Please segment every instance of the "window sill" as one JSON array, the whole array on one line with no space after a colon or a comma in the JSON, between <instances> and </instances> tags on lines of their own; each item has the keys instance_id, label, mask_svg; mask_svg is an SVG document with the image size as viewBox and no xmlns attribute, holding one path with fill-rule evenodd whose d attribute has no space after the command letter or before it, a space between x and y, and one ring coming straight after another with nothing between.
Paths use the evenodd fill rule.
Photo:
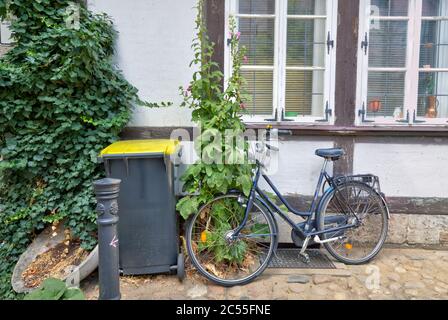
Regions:
<instances>
[{"instance_id":1,"label":"window sill","mask_svg":"<svg viewBox=\"0 0 448 320\"><path fill-rule=\"evenodd\" d=\"M448 125L378 125L346 126L340 126L328 124L310 124L308 125L296 123L283 122L279 123L278 122L268 123L262 122L264 123L246 123L247 129L265 129L268 124L275 128L287 130L291 130L293 135L309 135L354 136L444 136L448 137Z\"/></svg>"}]
</instances>

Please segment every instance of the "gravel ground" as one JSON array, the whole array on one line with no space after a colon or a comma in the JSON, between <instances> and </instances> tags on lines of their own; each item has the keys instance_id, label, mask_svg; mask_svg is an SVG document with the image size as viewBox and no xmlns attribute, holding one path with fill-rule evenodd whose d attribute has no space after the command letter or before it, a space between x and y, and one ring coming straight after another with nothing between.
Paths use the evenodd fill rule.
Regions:
<instances>
[{"instance_id":1,"label":"gravel ground","mask_svg":"<svg viewBox=\"0 0 448 320\"><path fill-rule=\"evenodd\" d=\"M265 273L255 281L245 286L229 288L225 288L211 284L205 280L190 267L187 271L187 276L183 283L179 282L175 276L160 275L156 276L121 277L121 287L122 299L172 299L176 300L187 299L218 299L239 300L278 299L306 300L315 299L349 300L366 299L448 299L448 251L441 251L418 249L384 249L378 257L368 265L358 266L348 266L337 264L337 269L332 270L300 269L289 270L267 269ZM95 273L82 283L82 287L88 299L98 299L98 282L97 277Z\"/></svg>"}]
</instances>

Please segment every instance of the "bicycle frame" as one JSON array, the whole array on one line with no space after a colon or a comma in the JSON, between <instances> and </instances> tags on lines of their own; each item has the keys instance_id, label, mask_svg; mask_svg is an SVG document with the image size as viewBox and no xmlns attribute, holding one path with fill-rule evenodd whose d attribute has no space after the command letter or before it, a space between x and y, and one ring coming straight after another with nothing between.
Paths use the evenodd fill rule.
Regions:
<instances>
[{"instance_id":1,"label":"bicycle frame","mask_svg":"<svg viewBox=\"0 0 448 320\"><path fill-rule=\"evenodd\" d=\"M276 213L297 232L304 239L328 233L333 233L355 227L358 224L349 224L333 228L317 231L317 227L316 223L321 201L331 192L337 187L333 182L333 178L328 174L326 170L329 160L325 159L322 167L309 211L303 212L295 210L281 194L274 184L267 175L262 174L261 164L257 161L257 167L252 187L245 211L245 216L240 226L234 231L234 236L237 237L247 222L250 210L252 209L253 203L257 198L257 195L273 216ZM258 187L258 183L261 177L266 181L272 190L290 212L305 219L305 222L297 224L284 212L280 208L280 207L269 198L264 191ZM320 192L325 181L330 185L323 193L323 195L320 201L318 201Z\"/></svg>"}]
</instances>

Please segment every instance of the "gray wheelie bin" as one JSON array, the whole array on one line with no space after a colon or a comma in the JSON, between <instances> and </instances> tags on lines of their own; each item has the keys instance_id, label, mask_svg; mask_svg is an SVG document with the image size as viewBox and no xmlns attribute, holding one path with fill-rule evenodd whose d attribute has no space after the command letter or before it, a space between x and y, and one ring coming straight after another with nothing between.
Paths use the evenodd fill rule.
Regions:
<instances>
[{"instance_id":1,"label":"gray wheelie bin","mask_svg":"<svg viewBox=\"0 0 448 320\"><path fill-rule=\"evenodd\" d=\"M132 275L166 273L176 273L181 280L184 276L184 257L179 248L179 225L178 216L175 209L176 202L174 184L174 170L173 157L180 153L180 143L175 140L134 140L130 141L119 141L104 149L101 153L100 158L104 165L107 177L121 179L120 195L118 200L119 208L118 234L119 238L119 261L121 274Z\"/></svg>"}]
</instances>

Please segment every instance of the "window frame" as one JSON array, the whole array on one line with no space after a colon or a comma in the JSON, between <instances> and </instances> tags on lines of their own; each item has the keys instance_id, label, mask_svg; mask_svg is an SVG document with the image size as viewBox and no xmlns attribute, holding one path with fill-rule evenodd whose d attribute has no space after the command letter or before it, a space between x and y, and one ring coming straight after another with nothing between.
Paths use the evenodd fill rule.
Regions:
<instances>
[{"instance_id":1,"label":"window frame","mask_svg":"<svg viewBox=\"0 0 448 320\"><path fill-rule=\"evenodd\" d=\"M241 117L245 123L260 123L279 122L291 124L322 125L334 125L335 119L334 105L335 101L336 55L338 0L326 0L326 16L316 15L288 15L288 0L275 0L275 14L239 14L237 11L237 4L238 0L225 0L225 26L224 61L224 77L226 85L232 71L230 48L227 44L230 17L270 18L274 18L274 33L275 37L274 42L274 64L271 69L273 72L273 100L272 113L267 115L251 115L245 114ZM325 33L330 35L333 45L329 53L327 51L325 57L325 68L313 67L287 67L286 63L287 59L287 26L289 18L308 19L320 19L324 18L326 20ZM300 116L292 118L284 119L284 114L286 107L286 70L324 70L323 111L323 117L309 116ZM243 66L242 70L268 70L266 67L254 66ZM328 121L324 121L326 117L326 112L327 106L330 111L328 115ZM276 119L276 113L279 115Z\"/></svg>"},{"instance_id":2,"label":"window frame","mask_svg":"<svg viewBox=\"0 0 448 320\"><path fill-rule=\"evenodd\" d=\"M411 126L415 125L422 126L437 126L442 125L446 126L448 118L431 118L419 117L417 113L418 102L419 76L420 72L435 72L439 71L448 72L448 68L420 68L420 58L421 36L422 21L427 20L434 20L434 17L422 17L423 5L423 0L409 0L408 16L379 16L380 21L408 21L407 44L406 55L406 66L403 68L383 68L369 67L370 37L370 26L372 17L378 18L378 16L370 16L370 6L371 0L360 0L359 17L359 36L357 82L356 117L355 126ZM382 119L373 119L368 117L366 113L368 97L368 83L369 71L404 72L405 78L403 112L403 118L398 121L392 117L386 117ZM365 40L366 33L368 43L367 54L362 44Z\"/></svg>"}]
</instances>

